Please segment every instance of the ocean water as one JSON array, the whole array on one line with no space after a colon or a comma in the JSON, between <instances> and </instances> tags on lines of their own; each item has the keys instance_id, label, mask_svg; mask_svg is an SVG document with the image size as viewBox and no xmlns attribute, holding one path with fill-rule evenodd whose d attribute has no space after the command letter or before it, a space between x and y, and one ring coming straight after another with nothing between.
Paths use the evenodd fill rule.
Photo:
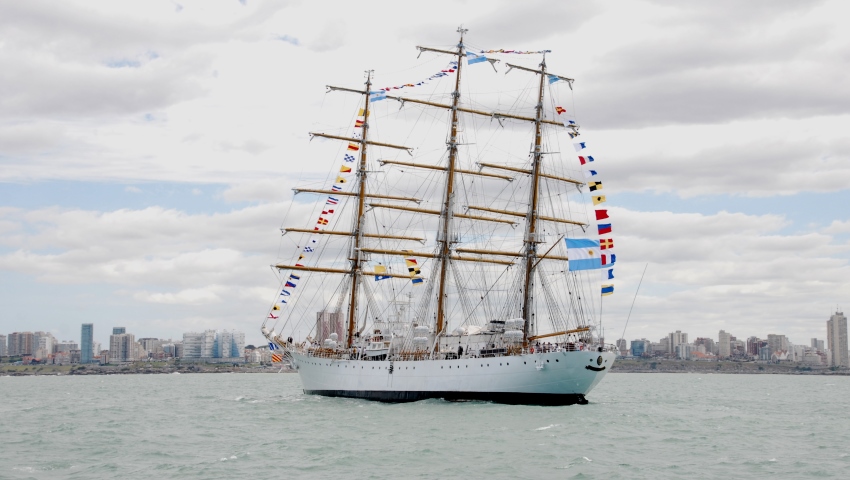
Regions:
<instances>
[{"instance_id":1,"label":"ocean water","mask_svg":"<svg viewBox=\"0 0 850 480\"><path fill-rule=\"evenodd\" d=\"M297 374L227 374L127 375L75 377L0 377L0 479L198 478L205 479L264 478L629 478L633 479L746 477L753 478L847 478L850 467L850 377L761 375L609 374L588 397L590 404L559 407L514 406L475 402L424 401L408 404L389 404L303 395Z\"/></svg>"}]
</instances>

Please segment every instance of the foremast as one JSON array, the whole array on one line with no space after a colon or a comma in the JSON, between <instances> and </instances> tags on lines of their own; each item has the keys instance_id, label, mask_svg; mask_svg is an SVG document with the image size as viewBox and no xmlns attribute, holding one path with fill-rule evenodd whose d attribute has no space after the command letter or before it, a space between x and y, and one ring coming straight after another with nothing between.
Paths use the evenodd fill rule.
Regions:
<instances>
[{"instance_id":1,"label":"foremast","mask_svg":"<svg viewBox=\"0 0 850 480\"><path fill-rule=\"evenodd\" d=\"M558 219L546 217L539 215L539 186L541 178L551 178L578 184L582 184L571 179L554 177L541 172L541 166L544 153L542 149L542 124L557 123L544 119L544 94L545 82L548 77L566 81L572 90L573 79L548 73L546 69L545 51L538 70L507 63L508 68L528 71L539 75L538 99L534 121L535 126L534 143L534 148L532 152L531 187L524 240L524 288L522 293L523 343L524 347L528 346L529 341L539 337L532 336L531 328L536 326L534 315L534 270L540 259L548 258L548 252L541 257L537 251L537 244L542 242L537 236L537 224L539 220L552 220L564 223L569 223L585 227L583 223L565 219ZM554 333L559 335L572 332L568 330Z\"/></svg>"},{"instance_id":2,"label":"foremast","mask_svg":"<svg viewBox=\"0 0 850 480\"><path fill-rule=\"evenodd\" d=\"M351 255L351 284L346 347L351 349L354 339L354 332L356 324L357 300L358 287L361 271L361 242L363 238L363 222L365 209L367 170L367 146L369 126L369 114L372 70L367 70L366 93L364 103L364 122L362 126L362 140L357 178L358 203L356 216L354 221L353 244Z\"/></svg>"}]
</instances>

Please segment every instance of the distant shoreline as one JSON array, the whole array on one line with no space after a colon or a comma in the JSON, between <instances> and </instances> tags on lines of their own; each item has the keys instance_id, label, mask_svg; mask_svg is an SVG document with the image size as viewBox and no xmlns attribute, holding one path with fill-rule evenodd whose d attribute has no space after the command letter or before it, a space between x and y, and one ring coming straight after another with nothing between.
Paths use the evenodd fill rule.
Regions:
<instances>
[{"instance_id":1,"label":"distant shoreline","mask_svg":"<svg viewBox=\"0 0 850 480\"><path fill-rule=\"evenodd\" d=\"M724 361L695 361L656 359L616 359L610 373L692 373L715 374L774 374L797 375L836 375L841 376L850 375L850 369L833 369L823 366L810 366L792 363L767 363Z\"/></svg>"},{"instance_id":2,"label":"distant shoreline","mask_svg":"<svg viewBox=\"0 0 850 480\"><path fill-rule=\"evenodd\" d=\"M292 373L296 371L286 367L276 366L242 365L237 366L222 364L149 364L144 361L131 364L119 365L20 365L0 364L0 376L63 376L114 375L143 374L181 374L204 373Z\"/></svg>"}]
</instances>

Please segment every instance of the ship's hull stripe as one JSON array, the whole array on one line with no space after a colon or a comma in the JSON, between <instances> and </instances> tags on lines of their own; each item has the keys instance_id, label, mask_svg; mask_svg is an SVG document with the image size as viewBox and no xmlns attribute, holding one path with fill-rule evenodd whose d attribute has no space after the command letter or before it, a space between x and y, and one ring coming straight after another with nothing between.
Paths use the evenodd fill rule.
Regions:
<instances>
[{"instance_id":1,"label":"ship's hull stripe","mask_svg":"<svg viewBox=\"0 0 850 480\"><path fill-rule=\"evenodd\" d=\"M488 401L506 404L531 405L548 405L552 406L561 405L586 404L587 402L583 394L551 394L504 392L460 392L416 391L364 391L342 390L304 390L305 394L319 395L333 397L346 397L388 402L411 402L429 399L442 399L452 401Z\"/></svg>"}]
</instances>

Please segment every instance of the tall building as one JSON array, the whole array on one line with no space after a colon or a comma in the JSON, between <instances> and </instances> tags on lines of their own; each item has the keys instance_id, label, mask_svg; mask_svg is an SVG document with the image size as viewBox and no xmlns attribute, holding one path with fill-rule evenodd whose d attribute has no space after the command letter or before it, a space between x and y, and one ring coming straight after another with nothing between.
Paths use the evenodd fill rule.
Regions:
<instances>
[{"instance_id":1,"label":"tall building","mask_svg":"<svg viewBox=\"0 0 850 480\"><path fill-rule=\"evenodd\" d=\"M218 332L215 343L216 344L215 353L215 357L220 358L231 358L232 344L233 342L232 333L227 331L223 331L219 333Z\"/></svg>"},{"instance_id":2,"label":"tall building","mask_svg":"<svg viewBox=\"0 0 850 480\"><path fill-rule=\"evenodd\" d=\"M769 350L771 355L778 352L787 352L789 345L788 339L785 335L773 334L768 334L768 339L767 339Z\"/></svg>"},{"instance_id":3,"label":"tall building","mask_svg":"<svg viewBox=\"0 0 850 480\"><path fill-rule=\"evenodd\" d=\"M224 331L217 333L215 343L215 358L240 358L244 357L244 332L230 331Z\"/></svg>"},{"instance_id":4,"label":"tall building","mask_svg":"<svg viewBox=\"0 0 850 480\"><path fill-rule=\"evenodd\" d=\"M213 358L215 353L215 344L216 330L207 330L204 332L191 332L183 334L183 343L182 358Z\"/></svg>"},{"instance_id":5,"label":"tall building","mask_svg":"<svg viewBox=\"0 0 850 480\"><path fill-rule=\"evenodd\" d=\"M9 355L8 354L8 350L7 339L6 335L0 335L0 357Z\"/></svg>"},{"instance_id":6,"label":"tall building","mask_svg":"<svg viewBox=\"0 0 850 480\"><path fill-rule=\"evenodd\" d=\"M758 337L752 336L747 339L746 346L746 353L751 356L757 358L759 355L759 349L761 345L761 341Z\"/></svg>"},{"instance_id":7,"label":"tall building","mask_svg":"<svg viewBox=\"0 0 850 480\"><path fill-rule=\"evenodd\" d=\"M145 355L144 356L148 358L158 358L162 357L163 351L162 344L163 346L164 341L157 338L151 338L147 337L145 338L140 338L138 341Z\"/></svg>"},{"instance_id":8,"label":"tall building","mask_svg":"<svg viewBox=\"0 0 850 480\"><path fill-rule=\"evenodd\" d=\"M80 346L81 354L80 363L85 364L91 363L94 355L93 344L93 324L89 323L83 323L81 329L81 339Z\"/></svg>"},{"instance_id":9,"label":"tall building","mask_svg":"<svg viewBox=\"0 0 850 480\"><path fill-rule=\"evenodd\" d=\"M35 357L41 359L46 359L53 354L56 341L52 334L41 332L36 332L34 335Z\"/></svg>"},{"instance_id":10,"label":"tall building","mask_svg":"<svg viewBox=\"0 0 850 480\"><path fill-rule=\"evenodd\" d=\"M842 312L837 311L827 322L827 340L828 346L831 356L830 365L836 367L846 367L850 366L850 361L848 361L848 338L847 319Z\"/></svg>"},{"instance_id":11,"label":"tall building","mask_svg":"<svg viewBox=\"0 0 850 480\"><path fill-rule=\"evenodd\" d=\"M317 313L317 319L315 335L316 341L321 343L330 336L331 333L337 333L339 342L343 342L346 339L344 326L340 312L335 312L321 311Z\"/></svg>"},{"instance_id":12,"label":"tall building","mask_svg":"<svg viewBox=\"0 0 850 480\"><path fill-rule=\"evenodd\" d=\"M652 354L651 347L651 342L643 337L642 339L638 340L631 340L631 355L635 357L639 357Z\"/></svg>"},{"instance_id":13,"label":"tall building","mask_svg":"<svg viewBox=\"0 0 850 480\"><path fill-rule=\"evenodd\" d=\"M628 354L628 341L623 338L616 340L616 344L619 355L623 356L627 356Z\"/></svg>"},{"instance_id":14,"label":"tall building","mask_svg":"<svg viewBox=\"0 0 850 480\"><path fill-rule=\"evenodd\" d=\"M731 353L731 335L723 330L720 330L718 340L718 358L726 358L730 357Z\"/></svg>"},{"instance_id":15,"label":"tall building","mask_svg":"<svg viewBox=\"0 0 850 480\"><path fill-rule=\"evenodd\" d=\"M244 332L237 332L232 332L233 338L233 342L232 346L231 357L244 358L245 354L245 336Z\"/></svg>"},{"instance_id":16,"label":"tall building","mask_svg":"<svg viewBox=\"0 0 850 480\"><path fill-rule=\"evenodd\" d=\"M825 346L824 340L820 340L816 338L811 338L811 348L816 352L824 352Z\"/></svg>"},{"instance_id":17,"label":"tall building","mask_svg":"<svg viewBox=\"0 0 850 480\"><path fill-rule=\"evenodd\" d=\"M126 328L124 327L113 327L113 331L112 334L115 335L125 334L126 332Z\"/></svg>"},{"instance_id":18,"label":"tall building","mask_svg":"<svg viewBox=\"0 0 850 480\"><path fill-rule=\"evenodd\" d=\"M9 334L7 339L8 349L8 356L17 356L32 355L35 351L34 338L34 334L31 332L14 332Z\"/></svg>"},{"instance_id":19,"label":"tall building","mask_svg":"<svg viewBox=\"0 0 850 480\"><path fill-rule=\"evenodd\" d=\"M677 346L689 343L688 342L688 334L677 330L678 331L668 334L668 353L673 356L677 356Z\"/></svg>"},{"instance_id":20,"label":"tall building","mask_svg":"<svg viewBox=\"0 0 850 480\"><path fill-rule=\"evenodd\" d=\"M129 362L138 360L139 354L134 334L125 334L114 334L110 336L110 347L109 352L110 362Z\"/></svg>"}]
</instances>

